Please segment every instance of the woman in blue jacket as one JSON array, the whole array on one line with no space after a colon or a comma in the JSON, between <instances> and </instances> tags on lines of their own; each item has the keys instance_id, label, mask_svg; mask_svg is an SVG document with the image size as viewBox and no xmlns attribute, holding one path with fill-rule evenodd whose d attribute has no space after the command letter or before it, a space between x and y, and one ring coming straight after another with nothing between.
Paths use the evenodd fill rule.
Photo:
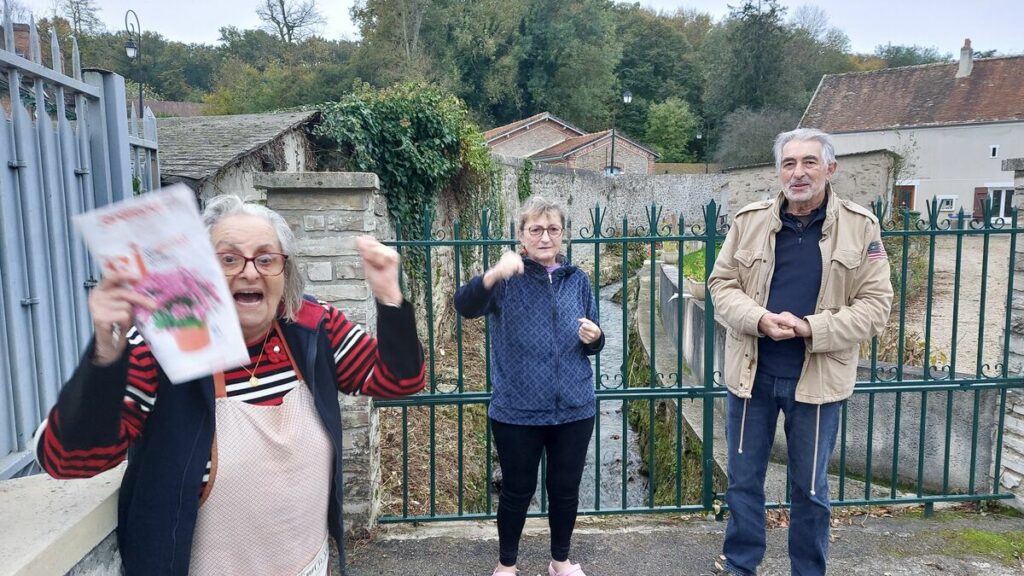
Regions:
<instances>
[{"instance_id":1,"label":"woman in blue jacket","mask_svg":"<svg viewBox=\"0 0 1024 576\"><path fill-rule=\"evenodd\" d=\"M535 491L541 454L547 452L547 484L552 558L548 568L549 576L585 576L579 565L568 561L570 542L577 515L579 486L596 411L594 379L588 356L598 353L606 342L598 322L590 281L585 271L564 262L561 250L565 219L560 206L535 195L526 202L520 211L518 234L524 253L506 252L492 269L468 282L455 294L455 308L467 319L490 315L493 396L488 410L503 477L497 519L499 538L499 562L493 574L515 574L519 543L529 504Z\"/></svg>"}]
</instances>

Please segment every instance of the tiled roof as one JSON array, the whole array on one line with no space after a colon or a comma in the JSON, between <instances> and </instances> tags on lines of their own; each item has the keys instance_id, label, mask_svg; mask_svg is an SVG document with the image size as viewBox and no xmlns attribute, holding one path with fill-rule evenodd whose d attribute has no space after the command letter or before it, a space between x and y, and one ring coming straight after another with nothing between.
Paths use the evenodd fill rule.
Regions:
<instances>
[{"instance_id":1,"label":"tiled roof","mask_svg":"<svg viewBox=\"0 0 1024 576\"><path fill-rule=\"evenodd\" d=\"M567 139L546 149L536 153L530 157L534 159L549 158L561 158L586 145L599 140L609 135L611 130L606 130L602 132L593 133ZM616 137L621 139L621 136Z\"/></svg>"},{"instance_id":2,"label":"tiled roof","mask_svg":"<svg viewBox=\"0 0 1024 576\"><path fill-rule=\"evenodd\" d=\"M162 179L202 181L215 175L223 168L230 165L289 131L307 122L316 115L315 111L254 114L245 115L157 118L160 168Z\"/></svg>"},{"instance_id":3,"label":"tiled roof","mask_svg":"<svg viewBox=\"0 0 1024 576\"><path fill-rule=\"evenodd\" d=\"M1024 121L1024 56L975 59L969 76L956 79L959 63L933 64L824 76L800 123L804 127L814 127L830 133L854 132L900 128L1015 121Z\"/></svg>"},{"instance_id":4,"label":"tiled roof","mask_svg":"<svg viewBox=\"0 0 1024 576\"><path fill-rule=\"evenodd\" d=\"M601 132L586 134L576 137L570 138L532 155L530 159L539 160L562 158L590 144L601 140L610 138L611 130L606 130ZM615 138L620 141L627 142L631 145L648 153L653 157L657 158L659 155L655 152L639 144L623 135L621 132L616 132Z\"/></svg>"},{"instance_id":5,"label":"tiled roof","mask_svg":"<svg viewBox=\"0 0 1024 576\"><path fill-rule=\"evenodd\" d=\"M563 120L547 112L541 112L530 117L508 124L494 128L485 132L484 137L487 142L510 133L534 123L544 120L548 120L557 123L578 134L584 134L583 131Z\"/></svg>"}]
</instances>

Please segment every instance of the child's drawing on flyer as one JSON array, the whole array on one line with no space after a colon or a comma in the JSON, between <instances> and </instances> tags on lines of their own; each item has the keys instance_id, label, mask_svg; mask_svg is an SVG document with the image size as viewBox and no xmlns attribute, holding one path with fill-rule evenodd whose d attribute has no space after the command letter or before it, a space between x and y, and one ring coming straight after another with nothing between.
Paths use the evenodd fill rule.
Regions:
<instances>
[{"instance_id":1,"label":"child's drawing on flyer","mask_svg":"<svg viewBox=\"0 0 1024 576\"><path fill-rule=\"evenodd\" d=\"M135 309L135 323L172 383L183 382L243 364L249 360L233 303L221 268L217 261L191 192L186 186L176 186L109 206L75 217L75 222L105 274L122 273L135 277L134 289L157 302L153 310Z\"/></svg>"}]
</instances>

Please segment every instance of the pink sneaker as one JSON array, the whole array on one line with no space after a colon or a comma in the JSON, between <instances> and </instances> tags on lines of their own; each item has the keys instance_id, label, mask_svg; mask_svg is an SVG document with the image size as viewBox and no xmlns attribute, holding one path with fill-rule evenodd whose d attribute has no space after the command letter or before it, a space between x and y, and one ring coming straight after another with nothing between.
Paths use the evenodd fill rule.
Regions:
<instances>
[{"instance_id":1,"label":"pink sneaker","mask_svg":"<svg viewBox=\"0 0 1024 576\"><path fill-rule=\"evenodd\" d=\"M551 563L549 563L548 572L550 576L586 576L579 564L572 564L565 570L561 572L557 572Z\"/></svg>"}]
</instances>

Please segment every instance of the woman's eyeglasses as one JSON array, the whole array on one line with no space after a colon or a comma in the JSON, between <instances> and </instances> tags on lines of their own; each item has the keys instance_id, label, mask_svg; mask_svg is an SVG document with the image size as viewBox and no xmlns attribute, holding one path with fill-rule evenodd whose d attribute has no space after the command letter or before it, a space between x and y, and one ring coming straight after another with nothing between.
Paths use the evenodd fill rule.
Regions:
<instances>
[{"instance_id":1,"label":"woman's eyeglasses","mask_svg":"<svg viewBox=\"0 0 1024 576\"><path fill-rule=\"evenodd\" d=\"M538 226L532 226L527 229L529 235L534 238L540 238L546 230L549 237L555 239L562 237L563 229L561 226L553 225L546 227L536 225Z\"/></svg>"},{"instance_id":2,"label":"woman's eyeglasses","mask_svg":"<svg viewBox=\"0 0 1024 576\"><path fill-rule=\"evenodd\" d=\"M234 252L220 252L216 255L225 275L230 276L241 274L249 262L253 263L255 269L261 276L277 276L283 272L288 255L278 253L264 253L250 258Z\"/></svg>"}]
</instances>

